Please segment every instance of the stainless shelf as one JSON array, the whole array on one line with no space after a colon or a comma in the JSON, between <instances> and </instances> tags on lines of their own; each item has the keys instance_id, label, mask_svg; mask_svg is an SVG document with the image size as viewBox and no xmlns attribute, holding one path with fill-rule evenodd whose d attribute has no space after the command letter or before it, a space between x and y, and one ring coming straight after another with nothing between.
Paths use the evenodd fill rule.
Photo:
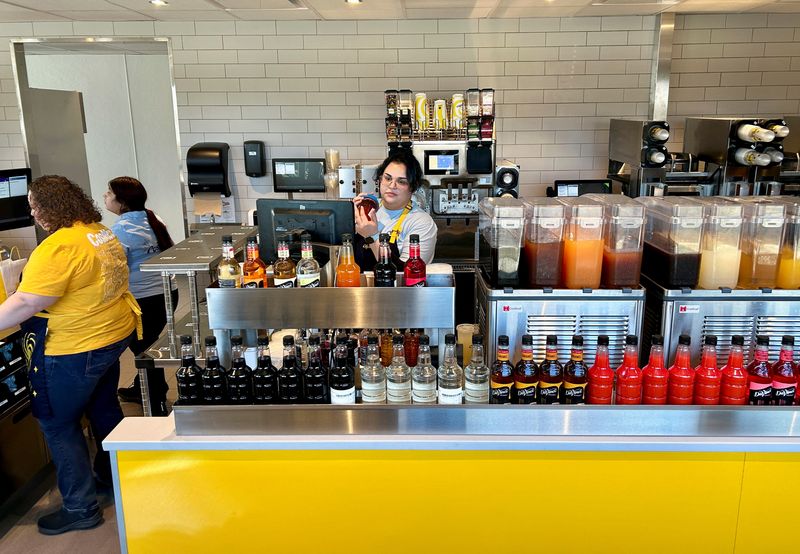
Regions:
<instances>
[{"instance_id":1,"label":"stainless shelf","mask_svg":"<svg viewBox=\"0 0 800 554\"><path fill-rule=\"evenodd\" d=\"M450 329L454 328L455 292L454 287L340 288L322 288L206 289L209 316L208 323L211 329L306 328L443 328Z\"/></svg>"},{"instance_id":2,"label":"stainless shelf","mask_svg":"<svg viewBox=\"0 0 800 554\"><path fill-rule=\"evenodd\" d=\"M169 249L141 264L140 269L147 272L175 273L189 271L193 272L210 271L218 265L222 255L222 236L227 235L232 235L234 243L234 250L238 251L244 248L247 237L255 235L258 227L252 226L207 224L198 226L196 230L191 233L189 237Z\"/></svg>"},{"instance_id":3,"label":"stainless shelf","mask_svg":"<svg viewBox=\"0 0 800 554\"><path fill-rule=\"evenodd\" d=\"M600 436L635 437L800 437L800 427L797 423L798 409L791 407L727 407L571 406L520 406L516 405L446 406L423 406L417 405L385 406L268 406L174 406L176 435L218 436L223 435L282 435L286 436L321 435L460 435L585 437Z\"/></svg>"},{"instance_id":4,"label":"stainless shelf","mask_svg":"<svg viewBox=\"0 0 800 554\"><path fill-rule=\"evenodd\" d=\"M199 363L203 362L201 345L194 341L194 336L205 337L211 334L208 325L208 316L205 304L200 304L200 315L199 332L195 334L195 324L190 313L178 320L175 324L174 333L176 343L180 335L188 335L193 337L195 349L196 359ZM151 346L145 353L159 364L180 364L180 358L170 355L170 338L165 331Z\"/></svg>"}]
</instances>

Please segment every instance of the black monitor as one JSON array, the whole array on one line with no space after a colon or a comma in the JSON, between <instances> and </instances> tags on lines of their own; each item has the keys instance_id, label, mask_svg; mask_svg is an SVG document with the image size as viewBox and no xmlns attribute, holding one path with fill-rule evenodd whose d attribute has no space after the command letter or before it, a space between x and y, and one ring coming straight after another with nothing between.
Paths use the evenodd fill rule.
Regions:
<instances>
[{"instance_id":1,"label":"black monitor","mask_svg":"<svg viewBox=\"0 0 800 554\"><path fill-rule=\"evenodd\" d=\"M313 192L325 192L324 171L324 158L276 158L272 160L273 178L273 187L276 192L308 193Z\"/></svg>"},{"instance_id":2,"label":"black monitor","mask_svg":"<svg viewBox=\"0 0 800 554\"><path fill-rule=\"evenodd\" d=\"M27 197L29 185L31 181L31 170L27 168L0 170L0 230L6 230L32 226L33 222Z\"/></svg>"},{"instance_id":3,"label":"black monitor","mask_svg":"<svg viewBox=\"0 0 800 554\"><path fill-rule=\"evenodd\" d=\"M260 241L260 257L266 261L275 259L277 255L277 241L283 236L291 234L296 245L292 250L299 253L299 236L304 232L310 233L312 242L323 244L341 244L341 235L345 233L354 234L354 211L353 202L346 200L298 200L276 199L258 199L256 204ZM327 256L323 259L317 259L322 265L327 261Z\"/></svg>"},{"instance_id":4,"label":"black monitor","mask_svg":"<svg viewBox=\"0 0 800 554\"><path fill-rule=\"evenodd\" d=\"M611 179L576 179L574 180L556 180L553 187L548 187L546 193L548 197L573 197L580 196L591 193L610 194L612 191Z\"/></svg>"}]
</instances>

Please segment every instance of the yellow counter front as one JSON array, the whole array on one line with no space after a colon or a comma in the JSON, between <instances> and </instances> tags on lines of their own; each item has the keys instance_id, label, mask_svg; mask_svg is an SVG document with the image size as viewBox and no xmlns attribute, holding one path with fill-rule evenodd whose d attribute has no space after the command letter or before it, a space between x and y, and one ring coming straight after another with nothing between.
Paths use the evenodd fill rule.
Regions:
<instances>
[{"instance_id":1,"label":"yellow counter front","mask_svg":"<svg viewBox=\"0 0 800 554\"><path fill-rule=\"evenodd\" d=\"M120 537L123 553L167 552L393 553L424 552L534 552L760 553L795 549L791 523L800 489L800 440L793 437L673 437L424 435L289 435L177 436L173 416L165 418L126 418L103 443L112 456ZM774 518L783 513L790 536L775 532Z\"/></svg>"}]
</instances>

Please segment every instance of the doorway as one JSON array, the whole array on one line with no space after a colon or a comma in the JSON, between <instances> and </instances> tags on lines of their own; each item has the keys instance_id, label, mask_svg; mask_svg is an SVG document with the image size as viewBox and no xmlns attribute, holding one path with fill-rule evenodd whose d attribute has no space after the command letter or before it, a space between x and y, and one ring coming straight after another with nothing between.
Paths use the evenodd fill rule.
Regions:
<instances>
[{"instance_id":1,"label":"doorway","mask_svg":"<svg viewBox=\"0 0 800 554\"><path fill-rule=\"evenodd\" d=\"M149 192L147 206L164 220L175 242L185 239L187 232L176 101L169 40L160 38L126 39L86 38L24 40L12 42L14 69L20 105L26 155L34 178L46 174L65 175L85 189L102 210L104 225L111 226L117 217L104 209L103 196L110 178L125 175L139 179Z\"/></svg>"}]
</instances>

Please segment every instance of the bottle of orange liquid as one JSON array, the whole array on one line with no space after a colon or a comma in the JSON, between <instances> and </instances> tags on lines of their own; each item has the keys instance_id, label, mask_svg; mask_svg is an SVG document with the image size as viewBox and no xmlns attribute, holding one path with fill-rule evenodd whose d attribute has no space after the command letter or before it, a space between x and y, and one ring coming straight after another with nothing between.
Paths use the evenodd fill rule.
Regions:
<instances>
[{"instance_id":1,"label":"bottle of orange liquid","mask_svg":"<svg viewBox=\"0 0 800 554\"><path fill-rule=\"evenodd\" d=\"M648 363L642 370L642 380L643 384L642 403L652 405L667 404L668 382L669 372L665 366L663 342L664 342L663 336L659 335L655 335L652 339L652 343L650 355Z\"/></svg>"},{"instance_id":2,"label":"bottle of orange liquid","mask_svg":"<svg viewBox=\"0 0 800 554\"><path fill-rule=\"evenodd\" d=\"M616 372L617 378L617 386L615 396L615 403L623 405L632 405L641 404L642 400L642 371L638 365L638 338L634 335L627 335L626 340L623 362Z\"/></svg>"},{"instance_id":3,"label":"bottle of orange liquid","mask_svg":"<svg viewBox=\"0 0 800 554\"><path fill-rule=\"evenodd\" d=\"M360 267L355 263L352 241L352 236L349 234L342 234L342 246L339 253L339 262L336 271L336 287L360 287Z\"/></svg>"},{"instance_id":4,"label":"bottle of orange liquid","mask_svg":"<svg viewBox=\"0 0 800 554\"><path fill-rule=\"evenodd\" d=\"M704 341L704 345L702 351L701 363L695 369L694 399L694 403L698 405L719 405L720 397L722 373L717 366L717 354L716 349L717 341L717 337L713 335L707 335Z\"/></svg>"},{"instance_id":5,"label":"bottle of orange liquid","mask_svg":"<svg viewBox=\"0 0 800 554\"><path fill-rule=\"evenodd\" d=\"M691 336L683 334L680 335L674 363L669 369L668 382L668 403L674 405L691 405L693 397L695 372L691 366L690 353Z\"/></svg>"}]
</instances>

